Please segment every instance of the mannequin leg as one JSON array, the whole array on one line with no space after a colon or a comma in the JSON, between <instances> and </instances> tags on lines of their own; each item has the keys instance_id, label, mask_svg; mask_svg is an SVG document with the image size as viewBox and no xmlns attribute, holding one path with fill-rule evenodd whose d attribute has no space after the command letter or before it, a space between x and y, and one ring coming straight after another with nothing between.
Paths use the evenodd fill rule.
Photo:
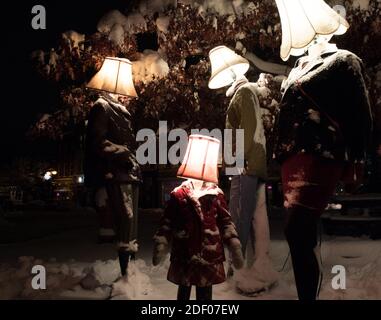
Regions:
<instances>
[{"instance_id":1,"label":"mannequin leg","mask_svg":"<svg viewBox=\"0 0 381 320\"><path fill-rule=\"evenodd\" d=\"M254 250L256 258L269 255L270 246L270 233L268 217L267 213L266 196L265 184L261 183L258 188L257 195L257 204L254 216L252 225L254 230Z\"/></svg>"},{"instance_id":2,"label":"mannequin leg","mask_svg":"<svg viewBox=\"0 0 381 320\"><path fill-rule=\"evenodd\" d=\"M242 175L233 177L231 184L230 198L229 209L231 213L233 221L237 228L241 243L243 252L245 256L247 246L250 236L252 225L252 220L256 205L256 198L258 178L256 176Z\"/></svg>"},{"instance_id":3,"label":"mannequin leg","mask_svg":"<svg viewBox=\"0 0 381 320\"><path fill-rule=\"evenodd\" d=\"M282 181L285 201L286 215L286 220L285 233L290 249L298 295L300 300L315 300L316 298L320 273L320 267L314 250L317 245L317 227L320 216L324 211L328 203L329 199L332 195L342 173L342 164L336 161L307 154L297 154L288 159L282 165Z\"/></svg>"},{"instance_id":4,"label":"mannequin leg","mask_svg":"<svg viewBox=\"0 0 381 320\"><path fill-rule=\"evenodd\" d=\"M191 286L185 286L179 285L178 287L177 300L180 301L186 301L190 300L191 290Z\"/></svg>"},{"instance_id":5,"label":"mannequin leg","mask_svg":"<svg viewBox=\"0 0 381 320\"><path fill-rule=\"evenodd\" d=\"M94 195L96 212L97 212L99 220L99 226L98 241L99 243L114 242L115 238L115 234L113 226L113 220L112 211L110 206L106 189L103 187L97 190Z\"/></svg>"},{"instance_id":6,"label":"mannequin leg","mask_svg":"<svg viewBox=\"0 0 381 320\"><path fill-rule=\"evenodd\" d=\"M109 183L106 188L114 219L114 226L118 242L118 254L121 270L121 274L126 277L127 273L127 270L130 259L135 257L135 253L138 251L138 246L136 238L137 234L137 214L138 208L137 203L138 191L137 186L127 184Z\"/></svg>"},{"instance_id":7,"label":"mannequin leg","mask_svg":"<svg viewBox=\"0 0 381 320\"><path fill-rule=\"evenodd\" d=\"M317 226L319 217L314 211L299 206L291 209L287 210L287 220L285 230L286 239L289 245L293 267L295 279L299 300L306 300L310 301L316 299L320 275L320 270L318 261L314 251L317 244Z\"/></svg>"},{"instance_id":8,"label":"mannequin leg","mask_svg":"<svg viewBox=\"0 0 381 320\"><path fill-rule=\"evenodd\" d=\"M122 276L126 276L127 274L128 265L131 257L131 253L125 250L125 248L119 248L118 251L119 262Z\"/></svg>"},{"instance_id":9,"label":"mannequin leg","mask_svg":"<svg viewBox=\"0 0 381 320\"><path fill-rule=\"evenodd\" d=\"M208 301L212 300L212 286L208 286L206 287L196 287L196 300L199 301Z\"/></svg>"}]
</instances>

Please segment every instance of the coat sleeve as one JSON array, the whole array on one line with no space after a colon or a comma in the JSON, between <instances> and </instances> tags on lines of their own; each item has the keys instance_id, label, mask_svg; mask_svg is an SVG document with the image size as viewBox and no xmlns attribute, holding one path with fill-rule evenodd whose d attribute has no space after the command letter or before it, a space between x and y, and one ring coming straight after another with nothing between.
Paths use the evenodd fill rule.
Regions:
<instances>
[{"instance_id":1,"label":"coat sleeve","mask_svg":"<svg viewBox=\"0 0 381 320\"><path fill-rule=\"evenodd\" d=\"M365 80L364 68L360 59L352 57L349 60L344 71L344 77L348 82L346 90L346 94L348 98L347 105L351 109L346 111L347 116L344 131L349 151L348 154L350 160L364 160L369 149L373 126L372 114L367 90Z\"/></svg>"},{"instance_id":2,"label":"coat sleeve","mask_svg":"<svg viewBox=\"0 0 381 320\"><path fill-rule=\"evenodd\" d=\"M254 140L253 140L256 129L257 123L257 118L255 112L255 108L253 103L257 103L258 100L253 97L252 91L248 88L241 88L234 96L227 111L226 128L235 130L236 129L244 129L244 159L247 159L251 151L254 146ZM235 143L234 139L236 135L233 131L233 150L235 150Z\"/></svg>"},{"instance_id":3,"label":"coat sleeve","mask_svg":"<svg viewBox=\"0 0 381 320\"><path fill-rule=\"evenodd\" d=\"M88 121L88 139L92 149L93 149L94 153L107 160L120 162L121 163L129 162L131 154L131 152L126 146L113 143L107 139L108 125L108 117L105 109L101 102L97 102L91 110Z\"/></svg>"},{"instance_id":4,"label":"coat sleeve","mask_svg":"<svg viewBox=\"0 0 381 320\"><path fill-rule=\"evenodd\" d=\"M232 239L237 238L238 240L238 234L236 230L236 228L233 222L230 214L228 210L226 201L224 195L220 194L222 195L218 195L217 200L217 224L221 234L223 242L227 245L229 245Z\"/></svg>"},{"instance_id":5,"label":"coat sleeve","mask_svg":"<svg viewBox=\"0 0 381 320\"><path fill-rule=\"evenodd\" d=\"M159 228L155 234L153 239L156 244L162 244L167 245L171 242L172 236L172 224L174 215L178 214L179 209L177 199L172 192L170 198L167 203L163 214L160 220Z\"/></svg>"}]
</instances>

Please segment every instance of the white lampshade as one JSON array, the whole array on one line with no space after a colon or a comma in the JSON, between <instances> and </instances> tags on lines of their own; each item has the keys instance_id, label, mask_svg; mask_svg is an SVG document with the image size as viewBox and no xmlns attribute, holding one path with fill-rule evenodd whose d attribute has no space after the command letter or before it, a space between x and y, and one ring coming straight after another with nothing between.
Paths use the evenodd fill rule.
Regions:
<instances>
[{"instance_id":1,"label":"white lampshade","mask_svg":"<svg viewBox=\"0 0 381 320\"><path fill-rule=\"evenodd\" d=\"M248 70L250 66L249 61L237 54L232 50L224 46L219 46L212 49L209 53L209 57L210 59L212 72L211 73L211 77L208 85L210 89L217 89L229 85L234 82L235 79L245 74Z\"/></svg>"},{"instance_id":2,"label":"white lampshade","mask_svg":"<svg viewBox=\"0 0 381 320\"><path fill-rule=\"evenodd\" d=\"M182 178L200 180L208 182L218 183L218 161L220 142L219 140L208 136L198 135L190 135L186 152L182 163L177 173L177 176Z\"/></svg>"},{"instance_id":3,"label":"white lampshade","mask_svg":"<svg viewBox=\"0 0 381 320\"><path fill-rule=\"evenodd\" d=\"M94 89L105 91L110 93L134 97L138 97L134 85L132 75L132 63L128 59L112 57L106 57L101 68L95 76L91 80L86 87Z\"/></svg>"},{"instance_id":4,"label":"white lampshade","mask_svg":"<svg viewBox=\"0 0 381 320\"><path fill-rule=\"evenodd\" d=\"M284 61L288 60L290 55L299 56L303 54L308 46L314 41L315 37L323 36L329 39L334 35L340 35L345 33L350 26L347 21L322 0L276 0L280 16L282 28L282 34L281 57Z\"/></svg>"}]
</instances>

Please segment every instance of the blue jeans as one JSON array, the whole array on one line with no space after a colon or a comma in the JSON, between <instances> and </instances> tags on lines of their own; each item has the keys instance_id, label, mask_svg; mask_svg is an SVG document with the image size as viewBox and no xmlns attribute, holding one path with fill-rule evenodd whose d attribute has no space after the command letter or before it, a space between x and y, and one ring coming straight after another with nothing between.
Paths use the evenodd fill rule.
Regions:
<instances>
[{"instance_id":1,"label":"blue jeans","mask_svg":"<svg viewBox=\"0 0 381 320\"><path fill-rule=\"evenodd\" d=\"M233 222L235 223L242 247L242 250L245 255L250 235L251 235L253 242L254 238L252 222L256 207L257 201L257 190L260 184L257 176L251 175L238 175L232 177L231 184L230 195L229 210L232 216Z\"/></svg>"}]
</instances>

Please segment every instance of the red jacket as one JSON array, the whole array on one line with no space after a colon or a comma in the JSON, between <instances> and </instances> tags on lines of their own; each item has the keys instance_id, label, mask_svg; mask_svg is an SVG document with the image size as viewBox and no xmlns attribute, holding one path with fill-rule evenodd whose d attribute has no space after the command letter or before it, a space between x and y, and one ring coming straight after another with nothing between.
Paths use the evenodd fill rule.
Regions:
<instances>
[{"instance_id":1,"label":"red jacket","mask_svg":"<svg viewBox=\"0 0 381 320\"><path fill-rule=\"evenodd\" d=\"M156 243L168 244L172 241L171 262L192 263L204 265L212 265L223 262L225 259L223 243L224 241L227 245L232 238L238 238L235 226L227 209L227 205L223 192L218 187L213 184L209 184L198 192L194 190L190 182L186 181L172 192L161 221L161 225L154 238Z\"/></svg>"}]
</instances>

